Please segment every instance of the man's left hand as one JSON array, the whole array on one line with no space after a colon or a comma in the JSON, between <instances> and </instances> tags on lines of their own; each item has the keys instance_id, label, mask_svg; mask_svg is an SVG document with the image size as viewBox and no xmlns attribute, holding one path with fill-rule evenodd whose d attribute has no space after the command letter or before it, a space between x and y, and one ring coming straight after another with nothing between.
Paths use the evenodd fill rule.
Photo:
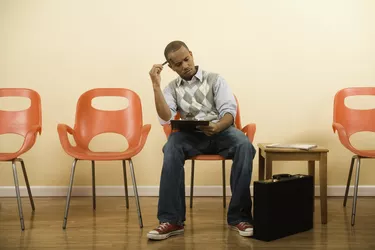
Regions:
<instances>
[{"instance_id":1,"label":"man's left hand","mask_svg":"<svg viewBox=\"0 0 375 250\"><path fill-rule=\"evenodd\" d=\"M215 134L220 132L218 124L211 122L210 122L208 126L198 126L197 128L203 131L207 136L211 136Z\"/></svg>"}]
</instances>

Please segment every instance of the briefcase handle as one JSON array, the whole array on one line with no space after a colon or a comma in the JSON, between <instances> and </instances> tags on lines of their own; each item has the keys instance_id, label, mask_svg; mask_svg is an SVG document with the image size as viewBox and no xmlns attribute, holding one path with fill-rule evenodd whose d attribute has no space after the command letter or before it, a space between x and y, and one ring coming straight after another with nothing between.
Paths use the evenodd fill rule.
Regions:
<instances>
[{"instance_id":1,"label":"briefcase handle","mask_svg":"<svg viewBox=\"0 0 375 250\"><path fill-rule=\"evenodd\" d=\"M290 174L275 174L277 175L273 175L272 178L273 179L279 180L292 177L292 175Z\"/></svg>"}]
</instances>

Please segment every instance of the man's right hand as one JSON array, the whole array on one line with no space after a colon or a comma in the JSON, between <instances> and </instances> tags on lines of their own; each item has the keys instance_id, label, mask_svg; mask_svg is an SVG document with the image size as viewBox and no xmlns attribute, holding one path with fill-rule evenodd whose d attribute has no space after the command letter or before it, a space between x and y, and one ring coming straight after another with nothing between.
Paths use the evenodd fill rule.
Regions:
<instances>
[{"instance_id":1,"label":"man's right hand","mask_svg":"<svg viewBox=\"0 0 375 250\"><path fill-rule=\"evenodd\" d=\"M150 71L149 74L152 81L154 93L156 109L158 114L160 118L166 121L170 119L171 115L171 112L169 107L164 97L163 92L160 87L161 79L161 78L160 74L163 69L163 65L161 64L155 64Z\"/></svg>"},{"instance_id":2,"label":"man's right hand","mask_svg":"<svg viewBox=\"0 0 375 250\"><path fill-rule=\"evenodd\" d=\"M152 81L153 86L154 90L156 88L160 88L161 77L160 74L163 69L163 65L161 64L155 64L150 71L149 74Z\"/></svg>"}]
</instances>

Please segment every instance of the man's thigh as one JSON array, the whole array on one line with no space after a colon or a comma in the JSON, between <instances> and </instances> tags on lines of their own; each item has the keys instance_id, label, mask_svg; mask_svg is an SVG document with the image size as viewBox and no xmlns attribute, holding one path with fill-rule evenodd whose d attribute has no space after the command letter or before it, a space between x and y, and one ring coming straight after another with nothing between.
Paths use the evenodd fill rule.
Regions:
<instances>
[{"instance_id":1,"label":"man's thigh","mask_svg":"<svg viewBox=\"0 0 375 250\"><path fill-rule=\"evenodd\" d=\"M163 153L167 149L181 148L187 153L191 151L196 151L201 152L205 150L209 145L210 143L209 139L204 133L194 132L186 132L178 131L170 134L166 143L163 148Z\"/></svg>"},{"instance_id":2,"label":"man's thigh","mask_svg":"<svg viewBox=\"0 0 375 250\"><path fill-rule=\"evenodd\" d=\"M221 148L230 148L239 144L246 143L251 143L248 138L243 132L236 128L232 126L214 136L217 145Z\"/></svg>"},{"instance_id":3,"label":"man's thigh","mask_svg":"<svg viewBox=\"0 0 375 250\"><path fill-rule=\"evenodd\" d=\"M238 146L241 145L245 145L245 144L249 146L254 150L255 150L252 144L244 133L238 129L232 126L225 130L215 135L213 138L215 142L216 148L219 154L223 155L225 157L230 157L230 155L227 155L233 153L233 149Z\"/></svg>"}]
</instances>

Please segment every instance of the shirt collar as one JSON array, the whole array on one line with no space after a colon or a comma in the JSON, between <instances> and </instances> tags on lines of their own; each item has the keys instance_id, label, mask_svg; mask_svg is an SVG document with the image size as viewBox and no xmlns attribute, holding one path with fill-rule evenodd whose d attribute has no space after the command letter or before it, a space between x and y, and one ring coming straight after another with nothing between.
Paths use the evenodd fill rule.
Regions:
<instances>
[{"instance_id":1,"label":"shirt collar","mask_svg":"<svg viewBox=\"0 0 375 250\"><path fill-rule=\"evenodd\" d=\"M195 75L193 76L192 80L189 81L191 81L195 78L201 82L203 81L203 75L202 71L199 66L195 66L197 67L197 71ZM185 80L180 77L180 80L178 82L178 86L182 85L180 84L187 82L185 83L189 82Z\"/></svg>"}]
</instances>

